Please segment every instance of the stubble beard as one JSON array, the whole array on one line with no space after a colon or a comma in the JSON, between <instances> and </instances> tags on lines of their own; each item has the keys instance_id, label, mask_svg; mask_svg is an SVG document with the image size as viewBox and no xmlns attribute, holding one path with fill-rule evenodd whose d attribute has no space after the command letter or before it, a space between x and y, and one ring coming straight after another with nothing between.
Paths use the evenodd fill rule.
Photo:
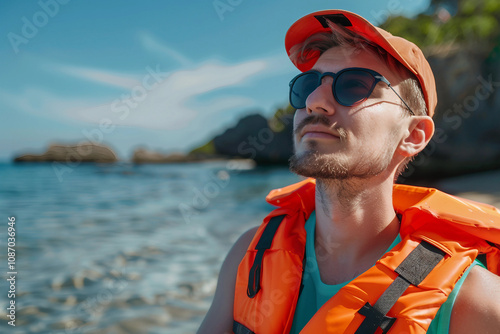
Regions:
<instances>
[{"instance_id":1,"label":"stubble beard","mask_svg":"<svg viewBox=\"0 0 500 334\"><path fill-rule=\"evenodd\" d=\"M391 133L379 147L378 153L367 150L355 152L349 152L347 145L349 141L347 132L342 128L337 128L337 132L340 134L339 151L331 153L320 152L319 143L315 140L309 140L305 143L306 147L301 151L297 153L297 144L295 143L294 155L289 159L289 167L292 172L305 177L315 178L319 197L324 212L327 216L331 215L329 204L334 196L343 206L348 207L355 203L355 196L369 183L365 182L370 178L380 174L387 170L391 162L395 152L397 144L396 137L396 132ZM347 160L349 155L351 156L351 161Z\"/></svg>"},{"instance_id":2,"label":"stubble beard","mask_svg":"<svg viewBox=\"0 0 500 334\"><path fill-rule=\"evenodd\" d=\"M298 153L296 151L289 161L289 167L292 172L305 177L310 177L318 179L345 179L349 177L348 169L345 162L340 160L332 154L324 154L317 151L317 144L314 140L308 143L309 149L306 151Z\"/></svg>"},{"instance_id":3,"label":"stubble beard","mask_svg":"<svg viewBox=\"0 0 500 334\"><path fill-rule=\"evenodd\" d=\"M315 140L309 140L303 144L307 145L303 151L297 153L297 143L295 143L294 154L289 160L289 167L292 172L307 177L311 177L320 180L343 180L366 179L378 175L387 169L395 152L397 144L397 132L395 128L380 146L381 150L377 153L364 150L356 152L345 152L349 155L356 155L349 162L342 153L342 149L345 149L349 141L348 133L343 127L336 126L335 129L339 136L339 143L341 147L338 152L330 153L323 153L319 151L319 143ZM295 136L299 135L305 126L309 124L322 124L328 127L332 126L330 121L325 115L311 115L302 120L294 130Z\"/></svg>"},{"instance_id":4,"label":"stubble beard","mask_svg":"<svg viewBox=\"0 0 500 334\"><path fill-rule=\"evenodd\" d=\"M318 151L318 143L312 139L307 143L308 149L302 152L297 153L297 149L295 149L295 154L289 159L289 167L292 172L302 176L316 178L314 179L333 180L366 179L378 175L387 169L392 159L395 148L390 138L381 146L385 149L377 156L373 156L371 152L357 153L363 155L356 159L356 162L350 163L340 157L338 153L322 153Z\"/></svg>"}]
</instances>

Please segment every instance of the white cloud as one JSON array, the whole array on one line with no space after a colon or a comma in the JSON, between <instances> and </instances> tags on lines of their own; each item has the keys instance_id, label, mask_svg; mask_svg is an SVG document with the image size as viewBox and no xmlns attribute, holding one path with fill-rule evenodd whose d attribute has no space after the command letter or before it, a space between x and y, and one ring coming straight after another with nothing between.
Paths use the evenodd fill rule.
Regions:
<instances>
[{"instance_id":1,"label":"white cloud","mask_svg":"<svg viewBox=\"0 0 500 334\"><path fill-rule=\"evenodd\" d=\"M178 129L188 126L193 119L201 112L205 114L217 112L226 109L251 106L256 103L247 96L227 95L223 97L217 97L205 105L197 102L198 98L215 90L240 84L267 68L265 60L256 60L233 65L218 64L211 62L206 63L194 69L178 71L171 74L162 81L158 83L149 91L146 86L135 86L130 91L126 100L118 96L108 104L82 110L74 116L86 121L98 123L105 118L111 119L115 125L132 126L155 129Z\"/></svg>"},{"instance_id":2,"label":"white cloud","mask_svg":"<svg viewBox=\"0 0 500 334\"><path fill-rule=\"evenodd\" d=\"M242 84L268 67L265 60L254 60L236 64L224 64L212 62L207 62L195 68L169 73L162 73L158 71L159 67L150 67L151 71L141 78L129 78L127 82L128 93L109 97L108 103L103 104L94 98L78 98L62 96L44 88L30 87L16 94L0 90L0 97L3 103L16 109L42 116L55 117L62 117L87 122L98 123L105 118L113 119L119 125L161 129L186 125L198 112L209 113L225 109L243 106L253 103L249 96L240 96L227 93L221 96L209 95L211 101L205 105L197 99L216 90ZM63 71L81 73L79 69L69 67ZM156 82L151 72L160 73ZM114 78L128 77L118 73ZM148 85L143 85L147 76ZM95 80L102 78L97 74ZM124 94L129 99L123 99ZM98 73L92 71L86 73Z\"/></svg>"},{"instance_id":3,"label":"white cloud","mask_svg":"<svg viewBox=\"0 0 500 334\"><path fill-rule=\"evenodd\" d=\"M134 86L140 84L136 77L128 74L112 72L112 71L105 70L93 68L64 65L57 65L53 64L47 66L62 73L68 75L81 79L89 80L89 81L116 87L129 89Z\"/></svg>"},{"instance_id":4,"label":"white cloud","mask_svg":"<svg viewBox=\"0 0 500 334\"><path fill-rule=\"evenodd\" d=\"M129 78L127 85L137 84L119 93L109 93L105 100L89 95L98 88L101 93L103 88L91 86L86 90L86 95L76 98L45 87L30 87L15 93L0 90L1 105L9 107L14 111L20 111L60 121L68 121L74 124L81 124L82 130L98 128L102 122L110 122L115 126L130 127L146 129L165 130L162 136L173 143L187 143L199 140L218 127L221 119L227 118L228 114L220 114L228 111L232 114L260 106L260 101L248 93L240 93L232 87L251 87L253 80L261 80L278 70L269 66L273 62L271 57L234 64L228 64L212 61L201 64L197 67L170 73L158 73L159 68L151 65L149 71L145 70L143 76L132 77L127 74L115 73L116 78ZM109 131L105 135L106 140L111 140L114 136ZM65 69L68 74L70 69L80 69L76 67L69 67ZM74 70L74 75L83 74L78 70ZM94 81L102 79L98 74ZM74 136L83 136L80 131ZM155 73L157 81L154 77L151 73ZM85 73L94 73L92 70Z\"/></svg>"},{"instance_id":5,"label":"white cloud","mask_svg":"<svg viewBox=\"0 0 500 334\"><path fill-rule=\"evenodd\" d=\"M146 32L139 32L138 35L140 41L144 48L148 51L160 54L160 55L168 57L176 61L181 65L186 66L192 64L191 60L176 50L168 46L161 42L153 36Z\"/></svg>"}]
</instances>

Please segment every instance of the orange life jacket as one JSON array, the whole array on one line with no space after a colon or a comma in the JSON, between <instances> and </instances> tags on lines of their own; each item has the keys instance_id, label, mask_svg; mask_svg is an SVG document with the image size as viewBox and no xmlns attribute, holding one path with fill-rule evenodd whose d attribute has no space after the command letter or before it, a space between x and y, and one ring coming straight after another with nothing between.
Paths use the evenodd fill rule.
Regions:
<instances>
[{"instance_id":1,"label":"orange life jacket","mask_svg":"<svg viewBox=\"0 0 500 334\"><path fill-rule=\"evenodd\" d=\"M425 333L441 305L445 302L457 281L479 254L486 254L488 270L500 275L500 211L494 207L449 195L434 189L400 185L395 185L393 191L393 203L396 212L402 215L400 233L402 241L384 256L371 268L348 284L322 306L300 333ZM238 268L235 292L233 332L238 333L290 333L301 285L306 237L304 225L315 206L315 180L308 179L293 185L272 191L266 200L279 207L264 219ZM431 264L424 274L417 272L418 267L425 266L417 253L431 253ZM396 289L400 290L396 300L386 304L387 297Z\"/></svg>"}]
</instances>

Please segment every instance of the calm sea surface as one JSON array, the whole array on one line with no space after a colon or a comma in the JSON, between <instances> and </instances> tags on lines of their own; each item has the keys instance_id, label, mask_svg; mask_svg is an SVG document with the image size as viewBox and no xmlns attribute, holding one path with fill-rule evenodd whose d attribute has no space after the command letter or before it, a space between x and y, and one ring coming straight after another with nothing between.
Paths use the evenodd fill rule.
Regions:
<instances>
[{"instance_id":1,"label":"calm sea surface","mask_svg":"<svg viewBox=\"0 0 500 334\"><path fill-rule=\"evenodd\" d=\"M298 177L290 173L287 168L255 168L243 162L230 161L195 164L145 165L118 164L110 165L81 164L72 168L55 164L0 164L0 258L0 270L2 277L0 284L0 332L17 333L194 333L211 302L221 262L232 244L241 233L260 222L272 207L263 200L270 190L298 181ZM8 297L7 227L9 217L15 217L16 239L16 265L15 299ZM15 327L8 326L7 309L11 300L15 300L16 312Z\"/></svg>"}]
</instances>

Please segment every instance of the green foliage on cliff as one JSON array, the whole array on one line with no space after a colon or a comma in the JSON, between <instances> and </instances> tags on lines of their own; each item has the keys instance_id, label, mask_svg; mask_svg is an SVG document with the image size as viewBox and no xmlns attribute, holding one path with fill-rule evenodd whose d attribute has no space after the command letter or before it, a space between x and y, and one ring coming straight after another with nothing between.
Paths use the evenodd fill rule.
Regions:
<instances>
[{"instance_id":1,"label":"green foliage on cliff","mask_svg":"<svg viewBox=\"0 0 500 334\"><path fill-rule=\"evenodd\" d=\"M280 132L284 130L286 125L289 123L288 119L294 115L295 111L295 110L292 106L288 104L286 107L277 109L272 118L269 119L269 127L275 132Z\"/></svg>"},{"instance_id":2,"label":"green foliage on cliff","mask_svg":"<svg viewBox=\"0 0 500 334\"><path fill-rule=\"evenodd\" d=\"M421 47L446 43L479 43L490 47L498 43L500 32L500 1L496 0L433 0L427 13L418 15L415 19L411 19L400 16L390 17L380 27L391 32L392 34L404 37L413 42Z\"/></svg>"},{"instance_id":3,"label":"green foliage on cliff","mask_svg":"<svg viewBox=\"0 0 500 334\"><path fill-rule=\"evenodd\" d=\"M290 126L295 110L295 109L288 104L286 106L277 108L272 117L268 119L268 124L270 129L275 133L284 131L287 126ZM192 155L207 155L205 156L215 155L218 153L215 147L213 139L205 144L192 150L187 154Z\"/></svg>"},{"instance_id":4,"label":"green foliage on cliff","mask_svg":"<svg viewBox=\"0 0 500 334\"><path fill-rule=\"evenodd\" d=\"M213 155L217 153L215 148L213 140L210 140L210 141L203 145L197 148L196 148L189 152L189 155L201 154L202 155Z\"/></svg>"}]
</instances>

